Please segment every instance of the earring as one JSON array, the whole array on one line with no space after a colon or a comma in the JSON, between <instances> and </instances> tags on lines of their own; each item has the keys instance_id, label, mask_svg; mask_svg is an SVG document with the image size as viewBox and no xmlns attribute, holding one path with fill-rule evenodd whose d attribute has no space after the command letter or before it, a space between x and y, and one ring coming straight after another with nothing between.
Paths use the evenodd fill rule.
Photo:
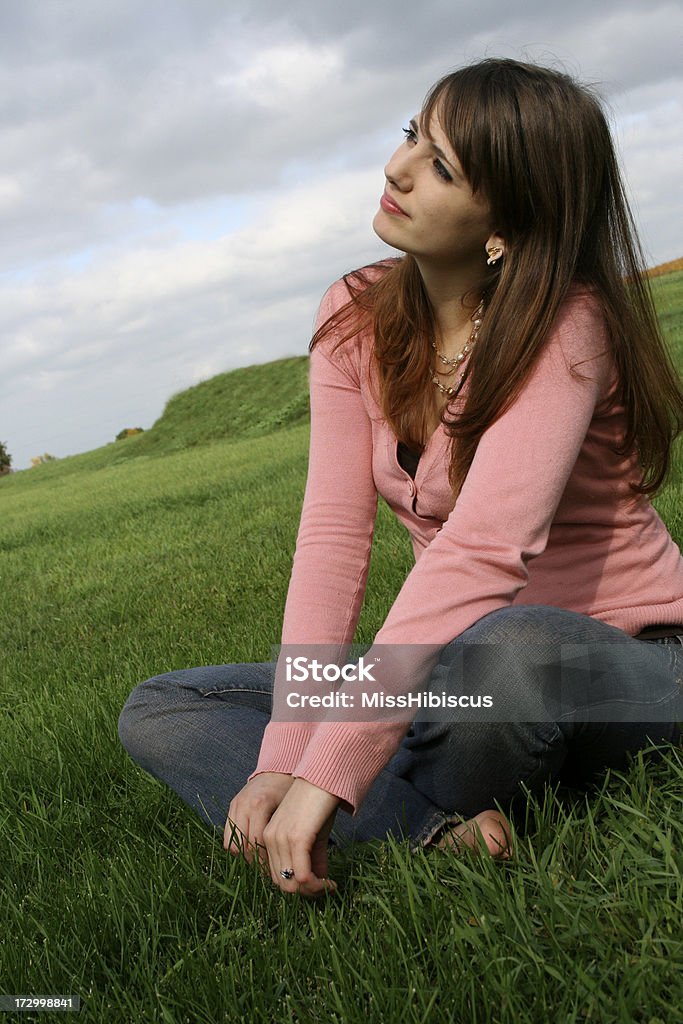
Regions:
<instances>
[{"instance_id":1,"label":"earring","mask_svg":"<svg viewBox=\"0 0 683 1024\"><path fill-rule=\"evenodd\" d=\"M501 258L503 254L503 248L500 246L492 246L486 249L486 251L489 258L487 260L487 265L491 266L495 264L497 260Z\"/></svg>"}]
</instances>

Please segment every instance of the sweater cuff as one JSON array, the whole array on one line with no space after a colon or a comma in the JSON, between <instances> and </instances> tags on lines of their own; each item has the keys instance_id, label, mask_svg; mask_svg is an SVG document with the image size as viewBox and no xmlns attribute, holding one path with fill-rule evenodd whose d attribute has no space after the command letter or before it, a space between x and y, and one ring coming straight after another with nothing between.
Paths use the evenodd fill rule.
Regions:
<instances>
[{"instance_id":1,"label":"sweater cuff","mask_svg":"<svg viewBox=\"0 0 683 1024\"><path fill-rule=\"evenodd\" d=\"M248 778L247 782L258 774L265 772L277 772L285 774L292 774L300 760L316 728L316 723L279 723L271 721L266 727L264 734L256 768Z\"/></svg>"},{"instance_id":2,"label":"sweater cuff","mask_svg":"<svg viewBox=\"0 0 683 1024\"><path fill-rule=\"evenodd\" d=\"M358 724L328 722L318 724L315 734L293 772L295 777L304 779L342 800L341 808L352 814L356 813L374 781L390 759L395 749L399 744L408 726L400 724L388 736L387 724L383 722L378 730L379 743L374 742L374 735L366 730L359 730Z\"/></svg>"}]
</instances>

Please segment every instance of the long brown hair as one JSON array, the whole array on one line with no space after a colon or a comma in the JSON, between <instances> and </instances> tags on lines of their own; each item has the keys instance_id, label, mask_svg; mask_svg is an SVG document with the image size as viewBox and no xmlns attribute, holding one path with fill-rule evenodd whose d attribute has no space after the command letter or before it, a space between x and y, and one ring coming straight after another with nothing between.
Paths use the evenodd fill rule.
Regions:
<instances>
[{"instance_id":1,"label":"long brown hair","mask_svg":"<svg viewBox=\"0 0 683 1024\"><path fill-rule=\"evenodd\" d=\"M490 272L482 252L482 274L479 291L485 297L485 313L477 344L465 367L471 386L457 413L445 409L442 418L452 439L449 476L456 495L463 484L482 434L516 399L529 376L570 287L577 282L587 285L601 302L626 414L626 429L620 455L636 450L643 475L633 491L653 494L669 474L671 443L683 429L683 391L658 325L633 221L623 187L607 122L598 100L589 89L558 71L505 59L488 59L445 76L430 90L423 107L421 123L428 126L434 113L457 155L473 192L487 199L497 231L505 238L505 256ZM428 410L434 407L434 390L429 380L435 321L416 261L409 255L345 275L352 300L315 333L311 348L332 330L341 331L340 343L364 327L372 327L382 412L399 440L421 449Z\"/></svg>"}]
</instances>

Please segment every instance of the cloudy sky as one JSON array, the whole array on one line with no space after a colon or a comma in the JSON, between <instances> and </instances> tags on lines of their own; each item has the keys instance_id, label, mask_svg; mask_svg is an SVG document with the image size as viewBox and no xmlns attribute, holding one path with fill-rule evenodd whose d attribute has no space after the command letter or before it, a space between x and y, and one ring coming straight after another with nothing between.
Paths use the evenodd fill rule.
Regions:
<instances>
[{"instance_id":1,"label":"cloudy sky","mask_svg":"<svg viewBox=\"0 0 683 1024\"><path fill-rule=\"evenodd\" d=\"M683 150L683 77L679 69L683 16L681 3L619 0L528 0L522 5L490 1L424 0L410 7L385 0L115 0L0 0L0 214L3 243L0 270L0 435L20 469L45 450L59 457L107 444L122 427L151 426L171 394L224 370L305 352L320 294L340 273L388 253L369 227L384 184L382 168L430 84L447 71L485 56L511 56L561 67L597 85L608 103L635 211L650 264L682 256L679 177Z\"/></svg>"}]
</instances>

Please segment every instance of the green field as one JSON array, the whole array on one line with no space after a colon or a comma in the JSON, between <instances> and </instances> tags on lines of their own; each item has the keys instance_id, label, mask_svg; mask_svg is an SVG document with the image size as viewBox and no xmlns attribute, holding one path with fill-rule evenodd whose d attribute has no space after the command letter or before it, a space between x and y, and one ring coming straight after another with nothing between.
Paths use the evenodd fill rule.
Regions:
<instances>
[{"instance_id":1,"label":"green field","mask_svg":"<svg viewBox=\"0 0 683 1024\"><path fill-rule=\"evenodd\" d=\"M371 843L333 855L330 870L341 891L323 904L284 898L246 864L231 857L176 796L136 767L119 744L116 728L119 710L138 681L172 668L269 658L279 632L305 477L307 442L306 360L302 357L221 375L172 399L159 422L144 434L0 480L0 579L3 592L0 765L0 993L78 994L85 1021L213 1024L220 1021L289 1022L639 1022L654 1024L683 1019L683 750L671 748L657 767L636 760L627 774L613 774L591 799L531 801L510 863L434 851L414 858L398 843ZM358 640L371 641L412 561L406 537L382 505ZM658 308L678 364L683 367L683 272L653 281ZM676 474L656 503L681 546L683 474L679 446Z\"/></svg>"}]
</instances>

